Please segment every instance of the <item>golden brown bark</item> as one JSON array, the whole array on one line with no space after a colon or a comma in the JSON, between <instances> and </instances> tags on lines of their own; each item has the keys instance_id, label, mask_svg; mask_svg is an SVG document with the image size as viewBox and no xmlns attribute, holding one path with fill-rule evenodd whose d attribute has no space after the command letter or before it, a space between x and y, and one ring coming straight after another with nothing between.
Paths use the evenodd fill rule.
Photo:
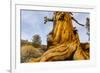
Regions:
<instances>
[{"instance_id":1,"label":"golden brown bark","mask_svg":"<svg viewBox=\"0 0 100 73\"><path fill-rule=\"evenodd\" d=\"M74 28L72 24L72 19L70 18L72 18L70 13L68 12L55 12L55 16L54 19L55 17L54 23L55 27L54 25L53 30L48 36L49 36L48 40L49 38L48 42L47 47L48 45L48 50L39 58L37 60L33 59L32 62L36 61L40 62L39 61L41 62L54 61L72 60L82 60L89 59L89 50L88 52L84 51L80 43L79 36L76 30L74 30Z\"/></svg>"}]
</instances>

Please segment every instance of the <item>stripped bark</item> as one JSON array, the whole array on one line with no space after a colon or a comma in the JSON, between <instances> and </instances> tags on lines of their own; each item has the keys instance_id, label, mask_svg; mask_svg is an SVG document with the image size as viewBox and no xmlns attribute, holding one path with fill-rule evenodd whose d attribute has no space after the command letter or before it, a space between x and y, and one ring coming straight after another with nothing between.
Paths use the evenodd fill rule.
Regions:
<instances>
[{"instance_id":1,"label":"stripped bark","mask_svg":"<svg viewBox=\"0 0 100 73\"><path fill-rule=\"evenodd\" d=\"M54 24L52 24L56 26L53 27L52 33L51 31L48 35L48 42L47 47L48 45L48 50L39 58L38 59L38 60L33 59L32 62L36 61L39 62L44 62L53 61L57 61L72 60L84 60L89 59L90 55L89 57L89 50L88 52L84 51L82 47L80 42L78 33L77 32L74 28L72 22L72 18L70 12L55 12L54 19L55 17Z\"/></svg>"}]
</instances>

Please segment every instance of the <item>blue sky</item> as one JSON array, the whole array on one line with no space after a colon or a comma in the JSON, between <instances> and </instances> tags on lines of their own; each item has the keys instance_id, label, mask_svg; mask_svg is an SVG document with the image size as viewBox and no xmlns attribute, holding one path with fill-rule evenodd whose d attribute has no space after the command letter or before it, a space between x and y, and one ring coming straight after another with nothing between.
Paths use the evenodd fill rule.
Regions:
<instances>
[{"instance_id":1,"label":"blue sky","mask_svg":"<svg viewBox=\"0 0 100 73\"><path fill-rule=\"evenodd\" d=\"M40 11L28 10L21 10L21 25L20 23L21 27L21 39L27 40L31 41L32 40L32 36L36 34L40 35L42 42L42 44L47 44L46 39L47 41L47 34L52 30L53 24L52 22L46 22L48 23L44 24L44 17L46 16L52 18L53 14L53 12L44 11ZM73 21L73 26L75 26L78 30L78 31L80 38L81 42L87 42L88 41L88 37L86 33L86 29L84 27L80 26ZM73 15L75 19L76 19L81 23L85 25L86 19L86 17L89 17L89 14L87 13L72 13L75 15Z\"/></svg>"}]
</instances>

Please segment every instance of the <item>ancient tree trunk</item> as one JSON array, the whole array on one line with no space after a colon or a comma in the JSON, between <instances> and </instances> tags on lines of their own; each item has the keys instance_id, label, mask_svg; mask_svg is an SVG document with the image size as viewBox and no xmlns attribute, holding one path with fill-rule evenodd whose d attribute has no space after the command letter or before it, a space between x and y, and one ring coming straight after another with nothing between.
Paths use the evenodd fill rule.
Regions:
<instances>
[{"instance_id":1,"label":"ancient tree trunk","mask_svg":"<svg viewBox=\"0 0 100 73\"><path fill-rule=\"evenodd\" d=\"M74 60L74 59L76 60L89 59L89 53L88 55L86 54L85 53L81 47L79 37L77 31L73 28L71 16L69 12L55 12L55 16L54 19L55 17L53 30L52 32L48 34L48 43L47 45L49 50L44 53L38 60L34 60L37 61L43 62L48 61L57 61L70 60ZM32 61L34 61L33 59Z\"/></svg>"}]
</instances>

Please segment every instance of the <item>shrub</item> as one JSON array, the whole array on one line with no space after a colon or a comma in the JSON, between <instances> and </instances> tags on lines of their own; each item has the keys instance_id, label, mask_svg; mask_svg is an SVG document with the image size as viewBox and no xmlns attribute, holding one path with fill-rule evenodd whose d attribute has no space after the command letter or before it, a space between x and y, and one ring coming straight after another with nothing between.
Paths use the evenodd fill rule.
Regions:
<instances>
[{"instance_id":1,"label":"shrub","mask_svg":"<svg viewBox=\"0 0 100 73\"><path fill-rule=\"evenodd\" d=\"M21 49L21 62L24 63L22 62L26 62L31 58L36 58L41 56L42 54L42 53L39 49L34 47L30 45L24 45L26 46L22 46Z\"/></svg>"}]
</instances>

